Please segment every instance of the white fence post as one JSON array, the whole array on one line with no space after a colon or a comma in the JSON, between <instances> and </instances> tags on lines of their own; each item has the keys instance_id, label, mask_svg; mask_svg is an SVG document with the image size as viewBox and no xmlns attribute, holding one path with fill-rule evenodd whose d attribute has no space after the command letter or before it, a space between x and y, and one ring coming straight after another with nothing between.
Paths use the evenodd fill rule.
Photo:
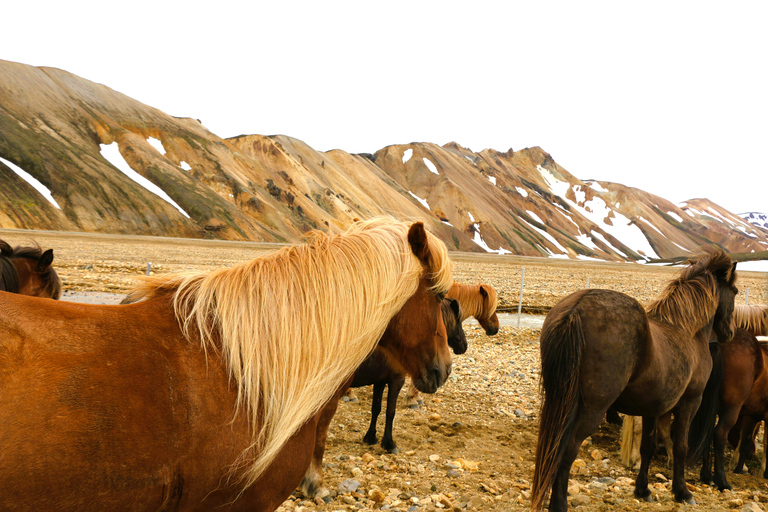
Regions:
<instances>
[{"instance_id":1,"label":"white fence post","mask_svg":"<svg viewBox=\"0 0 768 512\"><path fill-rule=\"evenodd\" d=\"M521 278L520 293L519 297L518 310L517 325L518 329L520 327L521 315L522 300L525 275L525 268L522 268Z\"/></svg>"}]
</instances>

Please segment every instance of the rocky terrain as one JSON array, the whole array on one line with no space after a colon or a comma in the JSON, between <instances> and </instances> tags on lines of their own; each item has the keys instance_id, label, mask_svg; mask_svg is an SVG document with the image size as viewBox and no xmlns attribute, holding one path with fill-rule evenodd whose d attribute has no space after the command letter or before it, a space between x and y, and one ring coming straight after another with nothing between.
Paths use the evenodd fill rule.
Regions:
<instances>
[{"instance_id":1,"label":"rocky terrain","mask_svg":"<svg viewBox=\"0 0 768 512\"><path fill-rule=\"evenodd\" d=\"M528 509L538 422L539 330L504 326L495 337L488 337L476 325L465 324L469 345L466 355L456 356L450 381L433 395L422 395L423 403L415 410L401 404L395 422L394 437L400 451L395 456L361 442L370 418L371 389L356 389L356 399L342 403L331 426L325 461L325 480L329 492L323 499L309 500L296 494L277 509L281 512L376 510L408 511L469 510L507 511ZM33 238L46 248L54 248L54 263L64 279L66 293L122 293L151 266L152 273L192 269L209 270L249 259L277 247L254 243L0 230L0 237L15 245ZM460 253L453 253L456 278L462 282L487 282L498 290L502 307L517 307L522 273L525 268L524 304L532 310L544 311L567 294L587 286L621 290L645 302L654 298L677 270L663 267ZM618 427L605 424L586 442L572 471L570 507L583 510L615 510L664 511L680 509L669 493L671 474L663 455L655 458L650 472L654 503L637 502L632 495L634 472L619 463ZM698 469L690 470L687 476L699 504L693 510L763 510L768 508L768 482L755 474L760 470L752 463L750 475L728 475L735 491L722 493L696 481ZM768 277L766 273L746 272L740 274L738 303L744 303L744 289L750 288L750 303L768 303ZM383 432L383 416L378 431Z\"/></svg>"},{"instance_id":2,"label":"rocky terrain","mask_svg":"<svg viewBox=\"0 0 768 512\"><path fill-rule=\"evenodd\" d=\"M755 225L702 197L680 204L621 184L578 178L559 165L553 156L538 147L501 151L492 149L472 150L454 142L441 146L426 142L396 144L364 154L351 154L339 149L322 153L287 135L246 135L224 139L208 131L198 119L173 117L100 84L61 70L0 61L0 228L37 229L274 242L296 242L307 229L349 225L354 219L386 214L421 220L453 250L615 261L643 261L686 256L704 244L717 243L731 252L768 258L768 229L759 224L760 214L754 212Z\"/></svg>"}]
</instances>

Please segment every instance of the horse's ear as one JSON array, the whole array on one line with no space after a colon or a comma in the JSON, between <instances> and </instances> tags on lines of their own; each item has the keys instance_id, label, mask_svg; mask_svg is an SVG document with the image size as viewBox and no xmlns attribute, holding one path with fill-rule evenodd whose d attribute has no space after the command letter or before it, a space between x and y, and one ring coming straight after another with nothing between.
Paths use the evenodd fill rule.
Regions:
<instances>
[{"instance_id":1,"label":"horse's ear","mask_svg":"<svg viewBox=\"0 0 768 512\"><path fill-rule=\"evenodd\" d=\"M732 268L730 274L730 282L733 284L736 280L736 269L737 263L735 260L732 265Z\"/></svg>"},{"instance_id":2,"label":"horse's ear","mask_svg":"<svg viewBox=\"0 0 768 512\"><path fill-rule=\"evenodd\" d=\"M46 270L51 266L53 259L53 249L48 249L42 254L37 263L37 267L36 268L37 272L42 272Z\"/></svg>"},{"instance_id":3,"label":"horse's ear","mask_svg":"<svg viewBox=\"0 0 768 512\"><path fill-rule=\"evenodd\" d=\"M0 253L4 256L9 257L13 254L13 250L11 246L6 242L4 240L0 240Z\"/></svg>"},{"instance_id":4,"label":"horse's ear","mask_svg":"<svg viewBox=\"0 0 768 512\"><path fill-rule=\"evenodd\" d=\"M487 299L489 295L487 291L482 284L481 286L480 284L479 291L481 295L484 299Z\"/></svg>"},{"instance_id":5,"label":"horse's ear","mask_svg":"<svg viewBox=\"0 0 768 512\"><path fill-rule=\"evenodd\" d=\"M449 298L450 304L451 309L454 313L455 317L460 318L461 315L460 310L460 306L459 302L455 299L451 298Z\"/></svg>"},{"instance_id":6,"label":"horse's ear","mask_svg":"<svg viewBox=\"0 0 768 512\"><path fill-rule=\"evenodd\" d=\"M414 254L420 260L423 265L428 266L429 264L429 248L427 234L422 222L416 222L409 227L408 236L408 241Z\"/></svg>"}]
</instances>

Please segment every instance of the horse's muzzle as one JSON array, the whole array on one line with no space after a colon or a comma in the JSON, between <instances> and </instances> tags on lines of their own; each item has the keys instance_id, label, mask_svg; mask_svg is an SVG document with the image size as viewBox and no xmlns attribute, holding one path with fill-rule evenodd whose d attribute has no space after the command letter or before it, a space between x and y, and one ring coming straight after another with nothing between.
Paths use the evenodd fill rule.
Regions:
<instances>
[{"instance_id":1,"label":"horse's muzzle","mask_svg":"<svg viewBox=\"0 0 768 512\"><path fill-rule=\"evenodd\" d=\"M440 386L446 381L451 372L451 363L445 364L438 364L424 372L420 378L412 380L414 385L419 391L426 393L435 393Z\"/></svg>"}]
</instances>

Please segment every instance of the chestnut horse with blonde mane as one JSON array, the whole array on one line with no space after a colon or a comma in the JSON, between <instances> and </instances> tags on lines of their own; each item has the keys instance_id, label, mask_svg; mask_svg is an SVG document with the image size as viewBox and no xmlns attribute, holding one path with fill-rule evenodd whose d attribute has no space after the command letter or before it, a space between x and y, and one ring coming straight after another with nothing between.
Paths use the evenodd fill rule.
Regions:
<instances>
[{"instance_id":1,"label":"chestnut horse with blonde mane","mask_svg":"<svg viewBox=\"0 0 768 512\"><path fill-rule=\"evenodd\" d=\"M720 248L710 248L706 254L682 270L678 278L670 282L661 295L646 309L636 300L620 292L596 289L581 290L568 296L555 305L546 317L541 334L541 385L543 393L531 499L531 510L539 511L551 489L550 511L561 512L567 510L567 490L570 468L584 439L599 427L609 407L613 407L620 413L643 416L643 437L641 445L641 468L635 484L635 496L639 499L649 499L648 474L650 459L655 451L657 417L673 411L674 466L672 491L677 501L693 501L684 478L690 424L701 402L712 366L708 343L714 332L720 342L727 342L733 336L732 319L736 289L735 262Z\"/></svg>"},{"instance_id":2,"label":"chestnut horse with blonde mane","mask_svg":"<svg viewBox=\"0 0 768 512\"><path fill-rule=\"evenodd\" d=\"M492 286L485 284L471 285L454 283L450 288L446 296L455 299L459 302L462 322L470 317L474 317L483 328L487 335L494 335L498 333L499 327L499 321L496 312L498 305L498 299L496 291Z\"/></svg>"},{"instance_id":3,"label":"chestnut horse with blonde mane","mask_svg":"<svg viewBox=\"0 0 768 512\"><path fill-rule=\"evenodd\" d=\"M11 247L7 242L0 240L0 291L6 291L19 294L46 298L59 299L61 294L61 280L52 265L53 257L53 249L44 251L37 245Z\"/></svg>"},{"instance_id":4,"label":"chestnut horse with blonde mane","mask_svg":"<svg viewBox=\"0 0 768 512\"><path fill-rule=\"evenodd\" d=\"M62 511L217 510L271 512L298 486L311 460L319 414L382 338L381 349L400 364L424 391L434 391L449 375L451 360L440 315L440 299L453 281L446 246L417 223L411 225L384 218L355 223L342 235L317 234L306 244L289 247L246 263L208 273L188 273L148 278L131 296L140 301L129 305L101 306L48 301L11 294L0 294L0 509Z\"/></svg>"}]
</instances>

